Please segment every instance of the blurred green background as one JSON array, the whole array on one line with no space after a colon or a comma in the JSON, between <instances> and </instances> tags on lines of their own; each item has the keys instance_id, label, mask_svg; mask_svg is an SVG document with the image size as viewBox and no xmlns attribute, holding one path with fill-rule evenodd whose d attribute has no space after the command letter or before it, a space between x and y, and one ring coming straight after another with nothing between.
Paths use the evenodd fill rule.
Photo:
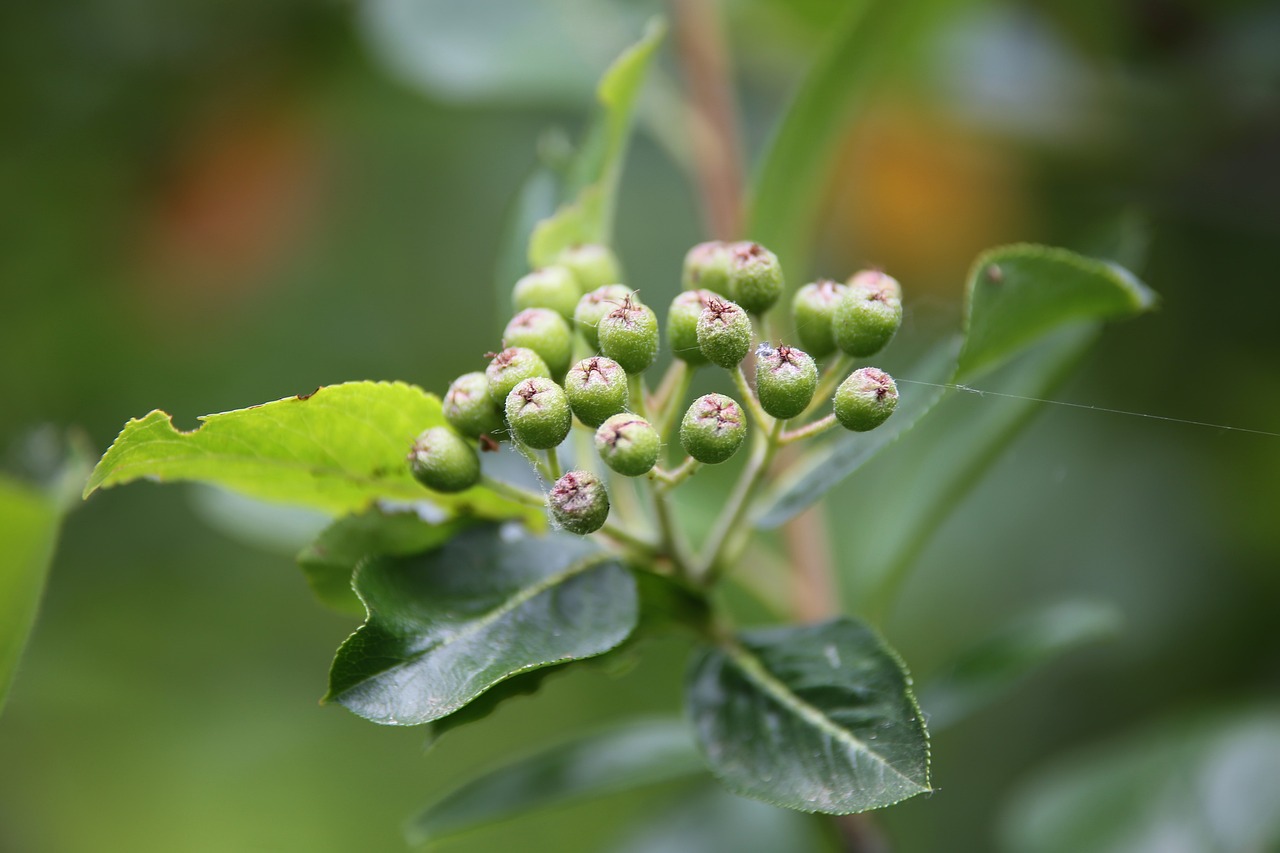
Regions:
<instances>
[{"instance_id":1,"label":"blurred green background","mask_svg":"<svg viewBox=\"0 0 1280 853\"><path fill-rule=\"evenodd\" d=\"M72 0L0 6L0 390L0 448L42 423L80 426L101 451L128 418L162 407L185 429L198 417L357 378L405 379L439 391L458 373L480 367L503 318L493 279L507 212L548 128L581 129L596 77L661 3L385 0L354 5L283 0ZM828 182L813 269L788 271L797 280L880 264L905 283L910 337L956 322L967 264L985 246L1021 239L1146 256L1141 274L1164 298L1159 313L1113 328L1058 400L1280 432L1280 6L1273 2L1153 0L992 3L922 2L933 22L902 54L850 129ZM431 749L420 731L380 728L318 703L333 650L355 625L317 606L283 543L265 549L218 531L208 501L190 489L144 484L96 495L67 520L37 628L0 725L0 851L333 851L401 849L400 822L437 794L504 756L616 713L676 713L685 649L675 641L655 645L624 675L587 666ZM1053 762L1177 716L1275 709L1280 695L1280 438L1047 406L930 542L884 631L922 680L965 646L1025 609L1075 597L1116 602L1125 620L1116 640L1076 652L933 742L936 792L881 814L895 850L997 849L1014 797ZM687 131L663 104L681 76L669 41L625 169L616 244L632 285L659 307L675 293L683 250L704 237L695 191L679 164ZM754 160L844 0L740 0L723 3L748 156ZM670 811L689 791L658 789L487 828L447 849L599 850L639 831L679 824ZM856 537L838 495L828 505L840 536Z\"/></svg>"}]
</instances>

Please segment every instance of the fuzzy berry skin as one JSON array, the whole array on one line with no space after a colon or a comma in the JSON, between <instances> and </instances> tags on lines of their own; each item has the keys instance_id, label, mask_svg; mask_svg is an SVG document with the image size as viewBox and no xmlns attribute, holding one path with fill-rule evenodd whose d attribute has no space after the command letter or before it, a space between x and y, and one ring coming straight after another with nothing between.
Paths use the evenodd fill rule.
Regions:
<instances>
[{"instance_id":1,"label":"fuzzy berry skin","mask_svg":"<svg viewBox=\"0 0 1280 853\"><path fill-rule=\"evenodd\" d=\"M578 302L573 315L575 326L592 350L599 349L598 330L600 322L610 313L623 304L629 296L634 303L638 301L635 296L627 287L621 284L609 284L594 290L582 296Z\"/></svg>"},{"instance_id":2,"label":"fuzzy berry skin","mask_svg":"<svg viewBox=\"0 0 1280 853\"><path fill-rule=\"evenodd\" d=\"M621 413L610 417L598 428L595 437L595 445L600 457L610 469L625 476L635 477L645 475L656 465L661 446L661 438L649 422L637 416L626 413Z\"/></svg>"},{"instance_id":3,"label":"fuzzy berry skin","mask_svg":"<svg viewBox=\"0 0 1280 853\"><path fill-rule=\"evenodd\" d=\"M784 291L785 283L781 267L776 256L761 245L749 241L732 244L730 271L728 285L730 298L748 312L757 316L762 315L778 301Z\"/></svg>"},{"instance_id":4,"label":"fuzzy berry skin","mask_svg":"<svg viewBox=\"0 0 1280 853\"><path fill-rule=\"evenodd\" d=\"M699 243L689 250L684 259L682 274L682 282L685 290L707 290L725 297L729 296L729 275L732 262L732 252L729 244L719 241Z\"/></svg>"},{"instance_id":5,"label":"fuzzy berry skin","mask_svg":"<svg viewBox=\"0 0 1280 853\"><path fill-rule=\"evenodd\" d=\"M611 416L624 410L628 395L627 375L620 365L611 359L601 356L592 356L575 364L567 373L564 387L573 414L584 424L593 428L598 427Z\"/></svg>"},{"instance_id":6,"label":"fuzzy berry skin","mask_svg":"<svg viewBox=\"0 0 1280 853\"><path fill-rule=\"evenodd\" d=\"M599 347L603 354L619 363L628 374L639 374L652 364L657 354L659 343L659 331L656 316L651 309L628 297L623 304L605 316L598 326Z\"/></svg>"},{"instance_id":7,"label":"fuzzy berry skin","mask_svg":"<svg viewBox=\"0 0 1280 853\"><path fill-rule=\"evenodd\" d=\"M442 404L443 414L448 424L455 430L465 436L476 438L483 434L493 434L503 432L502 412L489 395L489 384L485 374L477 371L461 375L450 385Z\"/></svg>"},{"instance_id":8,"label":"fuzzy berry skin","mask_svg":"<svg viewBox=\"0 0 1280 853\"><path fill-rule=\"evenodd\" d=\"M836 305L846 289L845 285L825 279L802 286L796 293L792 302L792 315L797 337L802 347L815 358L822 358L836 351L833 327Z\"/></svg>"},{"instance_id":9,"label":"fuzzy berry skin","mask_svg":"<svg viewBox=\"0 0 1280 853\"><path fill-rule=\"evenodd\" d=\"M524 380L533 377L551 378L550 369L539 355L531 349L516 347L508 347L493 357L485 372L488 385L489 396L496 406L503 407L508 395L514 387Z\"/></svg>"},{"instance_id":10,"label":"fuzzy berry skin","mask_svg":"<svg viewBox=\"0 0 1280 853\"><path fill-rule=\"evenodd\" d=\"M696 337L703 356L712 363L729 370L736 369L750 350L752 339L752 325L746 310L734 303L714 296L700 314L696 329Z\"/></svg>"},{"instance_id":11,"label":"fuzzy berry skin","mask_svg":"<svg viewBox=\"0 0 1280 853\"><path fill-rule=\"evenodd\" d=\"M834 396L834 412L841 425L850 430L859 432L871 430L883 423L893 413L898 401L898 392L895 381L886 373L876 368L866 367L855 371L841 383Z\"/></svg>"},{"instance_id":12,"label":"fuzzy berry skin","mask_svg":"<svg viewBox=\"0 0 1280 853\"><path fill-rule=\"evenodd\" d=\"M537 353L547 365L553 377L562 377L572 361L573 336L568 324L562 316L552 310L544 308L528 308L515 315L506 326L503 333L504 345L527 348Z\"/></svg>"},{"instance_id":13,"label":"fuzzy berry skin","mask_svg":"<svg viewBox=\"0 0 1280 853\"><path fill-rule=\"evenodd\" d=\"M431 490L444 493L454 493L463 491L477 484L482 476L478 452L467 441L447 427L433 427L419 435L408 455L408 460L412 474L419 483Z\"/></svg>"},{"instance_id":14,"label":"fuzzy berry skin","mask_svg":"<svg viewBox=\"0 0 1280 853\"><path fill-rule=\"evenodd\" d=\"M581 294L577 280L567 267L553 265L533 271L518 280L513 289L513 302L516 312L529 308L547 308L555 311L567 320L572 319L576 306Z\"/></svg>"},{"instance_id":15,"label":"fuzzy berry skin","mask_svg":"<svg viewBox=\"0 0 1280 853\"><path fill-rule=\"evenodd\" d=\"M887 297L891 297L901 302L903 297L901 285L896 279L877 269L870 269L857 272L847 280L847 287L865 287L879 292Z\"/></svg>"},{"instance_id":16,"label":"fuzzy berry skin","mask_svg":"<svg viewBox=\"0 0 1280 853\"><path fill-rule=\"evenodd\" d=\"M756 371L756 384L759 401L765 412L775 418L784 420L798 416L806 409L812 400L818 383L818 370L814 359L801 350L784 344L775 349L762 344L757 352Z\"/></svg>"},{"instance_id":17,"label":"fuzzy berry skin","mask_svg":"<svg viewBox=\"0 0 1280 853\"><path fill-rule=\"evenodd\" d=\"M708 307L711 300L720 298L712 290L701 289L685 291L676 296L669 309L666 328L667 340L674 356L692 366L700 366L709 362L702 351L697 336L698 321L704 309Z\"/></svg>"},{"instance_id":18,"label":"fuzzy berry skin","mask_svg":"<svg viewBox=\"0 0 1280 853\"><path fill-rule=\"evenodd\" d=\"M746 418L740 405L728 396L713 393L698 398L688 409L681 423L680 434L681 444L689 456L703 464L716 464L726 461L736 453L743 443L747 431Z\"/></svg>"},{"instance_id":19,"label":"fuzzy berry skin","mask_svg":"<svg viewBox=\"0 0 1280 853\"><path fill-rule=\"evenodd\" d=\"M530 448L544 450L556 447L567 437L572 425L571 410L565 393L562 388L550 379L535 376L525 380L512 389L505 401L506 420L515 438Z\"/></svg>"},{"instance_id":20,"label":"fuzzy berry skin","mask_svg":"<svg viewBox=\"0 0 1280 853\"><path fill-rule=\"evenodd\" d=\"M846 354L856 357L864 357L876 354L886 346L896 333L901 324L903 312L899 286L892 278L878 274L882 277L874 281L847 285L836 306L833 322L833 334L837 347Z\"/></svg>"},{"instance_id":21,"label":"fuzzy berry skin","mask_svg":"<svg viewBox=\"0 0 1280 853\"><path fill-rule=\"evenodd\" d=\"M548 504L553 520L566 531L580 535L587 535L600 529L606 523L609 513L609 499L604 485L596 475L585 471L570 471L555 482L548 496Z\"/></svg>"},{"instance_id":22,"label":"fuzzy berry skin","mask_svg":"<svg viewBox=\"0 0 1280 853\"><path fill-rule=\"evenodd\" d=\"M568 268L577 282L580 294L585 294L604 286L622 282L622 274L617 257L608 247L598 244L582 244L564 249L557 257L557 264Z\"/></svg>"}]
</instances>

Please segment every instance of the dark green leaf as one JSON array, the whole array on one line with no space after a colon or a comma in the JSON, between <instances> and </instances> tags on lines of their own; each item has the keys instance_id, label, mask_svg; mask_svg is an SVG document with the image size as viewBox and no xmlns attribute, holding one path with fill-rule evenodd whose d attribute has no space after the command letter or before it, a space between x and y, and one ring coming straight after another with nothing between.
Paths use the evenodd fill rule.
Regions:
<instances>
[{"instance_id":1,"label":"dark green leaf","mask_svg":"<svg viewBox=\"0 0 1280 853\"><path fill-rule=\"evenodd\" d=\"M778 527L821 499L824 495L914 426L941 398L944 390L940 385L950 379L959 345L953 339L936 345L908 374L922 384L904 384L899 388L900 402L892 417L877 429L864 433L843 432L832 440L818 446L784 474L758 504L755 524L766 529Z\"/></svg>"},{"instance_id":2,"label":"dark green leaf","mask_svg":"<svg viewBox=\"0 0 1280 853\"><path fill-rule=\"evenodd\" d=\"M638 609L635 582L627 569L588 540L566 534L531 536L513 525L502 527L487 525L466 530L437 550L411 557L374 559L358 567L354 586L369 613L365 623L340 647L331 669L328 701L335 701L374 722L405 725L426 723L454 712L503 679L540 667L601 654L619 645L635 627Z\"/></svg>"},{"instance_id":3,"label":"dark green leaf","mask_svg":"<svg viewBox=\"0 0 1280 853\"><path fill-rule=\"evenodd\" d=\"M867 625L847 617L819 624L774 628L744 633L737 643L707 650L694 662L688 681L688 710L701 748L714 773L734 792L788 808L844 815L883 807L930 790L928 735L911 690L909 676L897 655Z\"/></svg>"},{"instance_id":4,"label":"dark green leaf","mask_svg":"<svg viewBox=\"0 0 1280 853\"><path fill-rule=\"evenodd\" d=\"M965 344L959 359L954 381L966 382L1009 359L1036 340L1064 326L1078 322L1116 319L1137 315L1155 306L1156 296L1129 272L1114 264L1088 258L1060 249L1025 244L995 248L978 257L967 282Z\"/></svg>"},{"instance_id":5,"label":"dark green leaf","mask_svg":"<svg viewBox=\"0 0 1280 853\"><path fill-rule=\"evenodd\" d=\"M950 10L967 5L967 0L916 0L912 2L873 2L854 0L846 5L846 14L832 29L814 64L793 97L762 162L749 213L748 236L773 249L790 275L802 277L819 210L819 201L827 186L839 141L851 119L894 63L910 56L911 46Z\"/></svg>"},{"instance_id":6,"label":"dark green leaf","mask_svg":"<svg viewBox=\"0 0 1280 853\"><path fill-rule=\"evenodd\" d=\"M1251 711L1169 723L1075 756L1022 787L1007 812L1004 829L1007 849L1023 853L1158 853L1206 851L1217 853L1259 853L1280 848L1280 709L1267 707Z\"/></svg>"},{"instance_id":7,"label":"dark green leaf","mask_svg":"<svg viewBox=\"0 0 1280 853\"><path fill-rule=\"evenodd\" d=\"M202 427L188 433L175 428L169 415L159 410L129 422L92 473L83 493L144 478L162 481L191 480L220 486L255 498L303 505L338 514L364 510L379 499L418 502L428 501L447 513L474 514L492 518L521 517L541 525L543 514L515 504L482 487L452 496L428 492L412 478L405 460L414 439L423 429L444 424L439 399L410 384L364 381L322 387L311 393L239 410L201 417Z\"/></svg>"},{"instance_id":8,"label":"dark green leaf","mask_svg":"<svg viewBox=\"0 0 1280 853\"><path fill-rule=\"evenodd\" d=\"M438 548L469 525L469 521L461 520L440 524L425 522L418 513L408 508L397 511L377 509L361 514L344 517L330 524L314 542L298 554L297 560L316 596L325 604L341 612L363 617L366 611L352 587L352 576L358 564L365 559L382 556L408 556Z\"/></svg>"},{"instance_id":9,"label":"dark green leaf","mask_svg":"<svg viewBox=\"0 0 1280 853\"><path fill-rule=\"evenodd\" d=\"M408 831L411 844L438 842L471 829L524 813L682 778L705 772L685 726L675 721L645 721L607 730L557 746L483 774L444 797L413 819Z\"/></svg>"},{"instance_id":10,"label":"dark green leaf","mask_svg":"<svg viewBox=\"0 0 1280 853\"><path fill-rule=\"evenodd\" d=\"M1014 688L1028 675L1053 660L1079 647L1114 637L1118 633L1121 618L1115 605L1098 602L1076 601L1062 603L1021 617L1015 622L1002 628L940 669L940 674L926 682L920 694L920 703L928 717L931 730L936 733L995 701Z\"/></svg>"},{"instance_id":11,"label":"dark green leaf","mask_svg":"<svg viewBox=\"0 0 1280 853\"><path fill-rule=\"evenodd\" d=\"M535 228L529 243L529 263L535 268L552 264L564 248L583 243L610 243L616 194L638 95L652 57L665 34L665 26L659 19L650 23L644 36L617 59L601 79L597 93L602 112L583 145L573 172L573 185L579 188L575 197Z\"/></svg>"},{"instance_id":12,"label":"dark green leaf","mask_svg":"<svg viewBox=\"0 0 1280 853\"><path fill-rule=\"evenodd\" d=\"M566 671L568 664L554 664L515 675L495 685L455 712L426 724L429 744L433 745L448 732L480 721L490 716L509 700L534 695L540 691L547 680ZM598 661L604 658L594 658L590 661Z\"/></svg>"}]
</instances>

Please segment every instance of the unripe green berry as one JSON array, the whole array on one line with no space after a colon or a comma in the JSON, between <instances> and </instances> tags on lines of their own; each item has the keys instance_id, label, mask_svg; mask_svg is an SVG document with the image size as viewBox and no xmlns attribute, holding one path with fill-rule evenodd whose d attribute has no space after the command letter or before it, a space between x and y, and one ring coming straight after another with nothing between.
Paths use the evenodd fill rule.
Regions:
<instances>
[{"instance_id":1,"label":"unripe green berry","mask_svg":"<svg viewBox=\"0 0 1280 853\"><path fill-rule=\"evenodd\" d=\"M569 269L577 281L580 294L585 294L604 286L621 282L622 275L617 258L608 247L597 244L583 244L564 249L557 258L557 263Z\"/></svg>"},{"instance_id":2,"label":"unripe green berry","mask_svg":"<svg viewBox=\"0 0 1280 853\"><path fill-rule=\"evenodd\" d=\"M550 379L535 377L523 381L510 392L505 403L505 411L508 424L516 439L531 448L544 450L556 447L567 437L572 425L572 415L566 395L562 388Z\"/></svg>"},{"instance_id":3,"label":"unripe green berry","mask_svg":"<svg viewBox=\"0 0 1280 853\"><path fill-rule=\"evenodd\" d=\"M581 295L577 281L573 274L568 268L561 266L548 266L529 273L518 280L513 289L513 302L516 312L529 308L547 308L555 311L567 320L572 319L578 301Z\"/></svg>"},{"instance_id":4,"label":"unripe green berry","mask_svg":"<svg viewBox=\"0 0 1280 853\"><path fill-rule=\"evenodd\" d=\"M812 400L818 383L818 370L814 359L805 352L787 345L782 345L775 349L763 343L757 350L756 373L756 385L759 402L766 413L776 418L784 420L798 416L806 409Z\"/></svg>"},{"instance_id":5,"label":"unripe green berry","mask_svg":"<svg viewBox=\"0 0 1280 853\"><path fill-rule=\"evenodd\" d=\"M598 427L609 417L622 411L626 405L628 393L627 375L619 364L611 359L601 356L592 356L575 364L567 373L564 388L573 413L584 424L591 427Z\"/></svg>"},{"instance_id":6,"label":"unripe green berry","mask_svg":"<svg viewBox=\"0 0 1280 853\"><path fill-rule=\"evenodd\" d=\"M483 434L493 434L503 431L501 410L489 395L489 384L485 374L477 371L461 375L451 384L444 398L442 406L445 419L451 427L465 436L476 438Z\"/></svg>"},{"instance_id":7,"label":"unripe green berry","mask_svg":"<svg viewBox=\"0 0 1280 853\"><path fill-rule=\"evenodd\" d=\"M446 427L441 426L430 428L419 435L408 455L411 472L417 481L427 488L437 492L452 493L463 491L477 484L481 476L481 468L478 454L475 448L459 435Z\"/></svg>"},{"instance_id":8,"label":"unripe green berry","mask_svg":"<svg viewBox=\"0 0 1280 853\"><path fill-rule=\"evenodd\" d=\"M874 355L885 347L896 333L901 324L903 312L896 281L886 276L882 277L893 284L884 283L864 284L849 284L837 303L833 323L833 332L836 345L846 354L857 357Z\"/></svg>"},{"instance_id":9,"label":"unripe green berry","mask_svg":"<svg viewBox=\"0 0 1280 853\"><path fill-rule=\"evenodd\" d=\"M723 368L733 370L741 363L750 350L752 338L752 324L745 310L732 302L715 297L710 300L700 315L696 328L696 336L702 354L711 362Z\"/></svg>"},{"instance_id":10,"label":"unripe green berry","mask_svg":"<svg viewBox=\"0 0 1280 853\"><path fill-rule=\"evenodd\" d=\"M610 284L591 291L580 298L575 309L573 319L578 330L591 349L599 349L598 327L603 318L623 304L630 295L633 301L638 301L627 287L621 284Z\"/></svg>"},{"instance_id":11,"label":"unripe green berry","mask_svg":"<svg viewBox=\"0 0 1280 853\"><path fill-rule=\"evenodd\" d=\"M493 357L485 372L490 397L498 407L503 407L508 395L514 387L527 378L536 377L550 378L551 371L541 357L531 349L519 347L508 347Z\"/></svg>"},{"instance_id":12,"label":"unripe green berry","mask_svg":"<svg viewBox=\"0 0 1280 853\"><path fill-rule=\"evenodd\" d=\"M823 358L836 350L833 329L833 322L836 306L845 289L845 285L825 279L802 286L796 293L792 302L792 315L797 337L804 349L815 358Z\"/></svg>"},{"instance_id":13,"label":"unripe green berry","mask_svg":"<svg viewBox=\"0 0 1280 853\"><path fill-rule=\"evenodd\" d=\"M503 330L504 345L527 348L537 353L544 361L554 377L563 376L572 359L573 335L565 319L553 310L545 308L528 308L516 314Z\"/></svg>"},{"instance_id":14,"label":"unripe green berry","mask_svg":"<svg viewBox=\"0 0 1280 853\"><path fill-rule=\"evenodd\" d=\"M628 297L623 303L603 318L598 327L599 346L603 354L619 363L628 374L640 374L655 360L659 344L659 332L656 316L652 310Z\"/></svg>"},{"instance_id":15,"label":"unripe green berry","mask_svg":"<svg viewBox=\"0 0 1280 853\"><path fill-rule=\"evenodd\" d=\"M699 243L689 250L684 259L682 277L684 290L708 290L723 296L729 296L729 276L732 260L732 252L729 244L719 241Z\"/></svg>"},{"instance_id":16,"label":"unripe green berry","mask_svg":"<svg viewBox=\"0 0 1280 853\"><path fill-rule=\"evenodd\" d=\"M677 295L671 304L667 319L666 332L668 342L674 356L694 367L707 363L707 358L702 352L697 335L698 322L704 310L717 295L710 290L685 290Z\"/></svg>"},{"instance_id":17,"label":"unripe green berry","mask_svg":"<svg viewBox=\"0 0 1280 853\"><path fill-rule=\"evenodd\" d=\"M728 287L730 297L749 313L759 316L766 312L782 295L785 285L782 269L775 255L759 244L750 242L733 243Z\"/></svg>"},{"instance_id":18,"label":"unripe green berry","mask_svg":"<svg viewBox=\"0 0 1280 853\"><path fill-rule=\"evenodd\" d=\"M595 437L595 446L601 458L609 468L625 476L634 477L644 475L656 465L661 446L661 440L657 432L648 421L628 413L621 413L610 417L598 428Z\"/></svg>"},{"instance_id":19,"label":"unripe green berry","mask_svg":"<svg viewBox=\"0 0 1280 853\"><path fill-rule=\"evenodd\" d=\"M852 431L867 431L880 425L893 413L898 401L898 392L895 381L886 373L876 368L866 367L855 371L841 383L834 396L834 412L841 425Z\"/></svg>"},{"instance_id":20,"label":"unripe green berry","mask_svg":"<svg viewBox=\"0 0 1280 853\"><path fill-rule=\"evenodd\" d=\"M713 393L698 398L688 409L681 423L680 434L681 443L688 455L699 462L713 464L724 462L735 454L744 441L747 432L746 419L739 404L727 396Z\"/></svg>"},{"instance_id":21,"label":"unripe green berry","mask_svg":"<svg viewBox=\"0 0 1280 853\"><path fill-rule=\"evenodd\" d=\"M553 519L563 529L579 535L586 535L600 529L606 523L609 513L609 499L604 485L595 474L585 471L570 471L556 481L548 496L548 504Z\"/></svg>"}]
</instances>

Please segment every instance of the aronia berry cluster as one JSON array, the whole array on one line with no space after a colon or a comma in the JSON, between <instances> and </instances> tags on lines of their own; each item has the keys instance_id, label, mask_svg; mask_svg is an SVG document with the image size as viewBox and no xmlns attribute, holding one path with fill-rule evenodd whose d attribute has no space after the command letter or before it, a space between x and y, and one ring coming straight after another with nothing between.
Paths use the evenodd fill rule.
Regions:
<instances>
[{"instance_id":1,"label":"aronia berry cluster","mask_svg":"<svg viewBox=\"0 0 1280 853\"><path fill-rule=\"evenodd\" d=\"M786 289L782 270L774 253L753 242L706 242L693 247L683 261L683 291L669 304L665 339L676 361L654 395L642 379L659 354L661 334L655 312L624 284L617 260L607 247L586 244L564 251L557 264L533 271L514 284L512 301L516 310L485 370L464 374L452 382L442 404L447 427L431 427L417 438L408 457L414 477L429 490L453 493L471 488L482 480L479 451L509 440L542 472L555 474L545 503L560 528L585 536L605 526L610 512L609 496L599 471L575 470L561 474L556 449L570 436L575 423L594 432L594 449L605 468L625 477L647 477L671 487L703 465L726 462L742 448L751 420L778 445L814 436L837 424L854 431L871 430L891 415L899 397L893 378L872 366L856 369L839 381L854 359L874 355L889 343L902 322L901 288L895 279L877 270L859 272L843 283L823 279L798 288L790 305L796 343L773 346L756 338L764 316L778 304ZM664 443L693 371L709 364L730 372L739 399L715 392L688 403L677 429L686 460L669 471L662 469ZM833 411L785 432L782 426L813 413L818 395L833 402ZM741 367L754 350L754 388ZM821 374L818 359L830 359Z\"/></svg>"}]
</instances>

